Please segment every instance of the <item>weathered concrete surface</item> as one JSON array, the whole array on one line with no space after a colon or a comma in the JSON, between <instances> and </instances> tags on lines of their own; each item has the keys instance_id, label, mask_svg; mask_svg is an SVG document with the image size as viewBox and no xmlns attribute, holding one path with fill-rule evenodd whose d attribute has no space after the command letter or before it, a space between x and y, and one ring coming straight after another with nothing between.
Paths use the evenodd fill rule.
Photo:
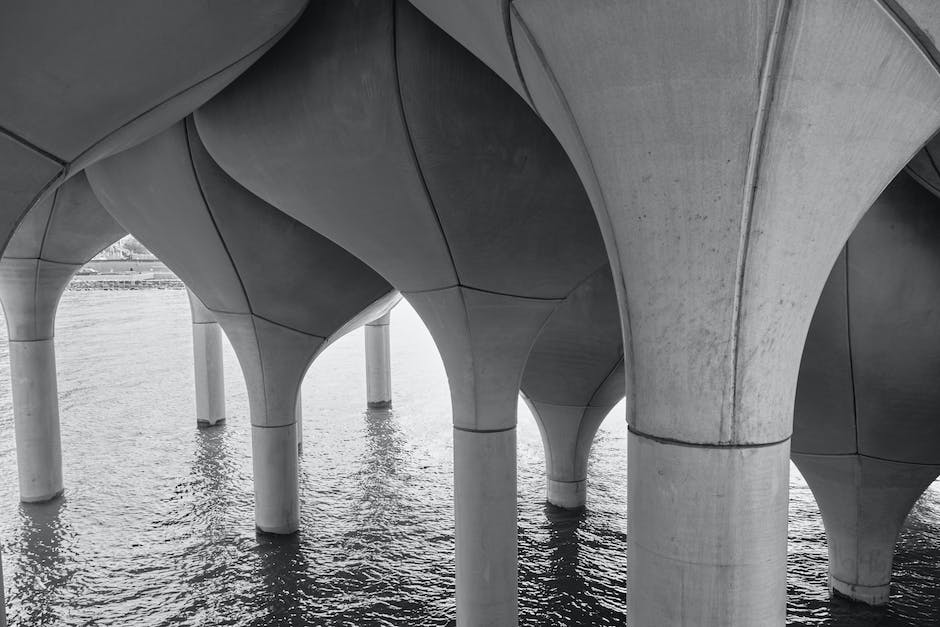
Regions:
<instances>
[{"instance_id":1,"label":"weathered concrete surface","mask_svg":"<svg viewBox=\"0 0 940 627\"><path fill-rule=\"evenodd\" d=\"M347 252L254 196L227 176L206 153L190 119L132 149L94 165L88 171L93 187L107 209L180 277L217 319L235 350L246 379L251 414L257 527L264 532L290 533L298 529L296 406L298 389L309 364L328 342L354 325L373 318L398 298L388 283Z\"/></svg>"},{"instance_id":2,"label":"weathered concrete surface","mask_svg":"<svg viewBox=\"0 0 940 627\"><path fill-rule=\"evenodd\" d=\"M587 466L591 445L598 428L611 409L625 396L625 379L621 329L616 297L609 266L605 264L568 295L544 325L529 355L521 385L521 391L539 426L546 458L547 500L557 506L574 510L586 505Z\"/></svg>"},{"instance_id":3,"label":"weathered concrete surface","mask_svg":"<svg viewBox=\"0 0 940 627\"><path fill-rule=\"evenodd\" d=\"M126 233L101 206L89 187L84 174L79 174L68 181L40 203L34 205L15 231L0 260L0 295L8 330L18 471L21 501L40 502L54 498L63 492L62 468L54 341L55 314L61 295L74 273L87 261L105 247Z\"/></svg>"},{"instance_id":4,"label":"weathered concrete surface","mask_svg":"<svg viewBox=\"0 0 940 627\"><path fill-rule=\"evenodd\" d=\"M455 431L455 458L467 460L455 469L456 499L484 490L498 503L514 503L516 493L511 430L515 428L519 384L527 355L541 327L565 296L605 262L602 243L584 191L558 142L509 87L405 3L373 2L363 6L333 0L312 6L291 32L252 72L195 114L197 124L209 150L226 171L262 198L351 251L400 288L430 329L444 361L451 390ZM479 516L461 502L457 507L457 611L460 624L516 624L515 515ZM506 482L484 485L495 472L505 473ZM494 433L503 433L504 445L490 446Z\"/></svg>"},{"instance_id":5,"label":"weathered concrete surface","mask_svg":"<svg viewBox=\"0 0 940 627\"><path fill-rule=\"evenodd\" d=\"M197 427L211 427L226 421L222 332L214 316L191 290L187 290L193 325L194 384L195 390Z\"/></svg>"},{"instance_id":6,"label":"weathered concrete surface","mask_svg":"<svg viewBox=\"0 0 940 627\"><path fill-rule=\"evenodd\" d=\"M649 438L665 461L682 452L703 494L726 494L728 485L743 491L709 511L681 537L666 537L670 525L644 524L632 515L629 524L629 621L638 624L782 624L785 616L785 543L775 541L748 554L742 544L786 523L786 453L801 350L814 306L833 262L859 216L940 124L940 76L907 24L879 2L839 3L792 1L635 2L518 0L508 5L511 29L506 33L532 104L565 146L590 196L607 245L632 363L628 363L632 438ZM638 511L637 502L655 502L670 487L652 463L638 466L629 484L630 512ZM778 456L780 490L757 490L722 472L739 471L750 477L769 454ZM466 0L418 3L442 24L466 11L485 12L491 7ZM481 18L456 32L475 51L497 33ZM670 566L647 572L640 552L671 542ZM736 468L725 461L741 447L759 447ZM710 541L723 549L702 568L696 560ZM745 529L729 520L746 521L756 529ZM683 589L680 599L663 593ZM926 34L935 25L918 24Z\"/></svg>"},{"instance_id":7,"label":"weathered concrete surface","mask_svg":"<svg viewBox=\"0 0 940 627\"><path fill-rule=\"evenodd\" d=\"M903 171L884 191L856 229L830 275L811 324L801 367L794 414L793 459L812 489L825 522L829 553L830 586L840 594L875 606L888 602L895 541L911 506L940 471L940 425L935 421L940 403L935 374L940 366L940 356L935 339L940 333L940 273L936 272L940 256L935 243L940 240L940 201ZM909 171L925 164L926 154L913 161ZM930 173L920 168L921 175L929 179Z\"/></svg>"},{"instance_id":8,"label":"weathered concrete surface","mask_svg":"<svg viewBox=\"0 0 940 627\"><path fill-rule=\"evenodd\" d=\"M392 405L390 347L390 313L386 313L379 318L370 322L365 325L365 348L366 370L367 405L371 409L389 409Z\"/></svg>"},{"instance_id":9,"label":"weathered concrete surface","mask_svg":"<svg viewBox=\"0 0 940 627\"><path fill-rule=\"evenodd\" d=\"M26 0L13 0L0 5L0 82L5 96L0 100L0 245L5 244L19 220L35 204L48 201L58 185L94 161L140 141L175 122L211 97L265 52L281 36L306 5L306 0L238 0L222 6L176 0L156 4L142 0L108 0L92 3L77 3L60 0L39 3Z\"/></svg>"}]
</instances>

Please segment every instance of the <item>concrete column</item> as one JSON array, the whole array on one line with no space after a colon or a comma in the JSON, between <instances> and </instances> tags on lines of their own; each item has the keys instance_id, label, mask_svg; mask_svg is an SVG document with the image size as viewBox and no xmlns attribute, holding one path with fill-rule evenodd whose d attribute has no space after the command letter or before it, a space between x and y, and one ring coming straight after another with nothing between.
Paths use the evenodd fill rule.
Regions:
<instances>
[{"instance_id":1,"label":"concrete column","mask_svg":"<svg viewBox=\"0 0 940 627\"><path fill-rule=\"evenodd\" d=\"M586 489L587 467L591 446L597 430L607 414L608 408L580 407L564 406L526 400L539 427L546 459L547 501L555 506L567 509L580 509L586 505Z\"/></svg>"},{"instance_id":2,"label":"concrete column","mask_svg":"<svg viewBox=\"0 0 940 627\"><path fill-rule=\"evenodd\" d=\"M628 498L632 532L642 540L628 544L628 587L631 597L631 625L771 625L785 608L789 441L761 447L711 447L672 442L642 435L631 430L628 437Z\"/></svg>"},{"instance_id":3,"label":"concrete column","mask_svg":"<svg viewBox=\"0 0 940 627\"><path fill-rule=\"evenodd\" d=\"M386 409L392 406L391 385L390 342L390 311L381 317L365 325L366 382L367 386L367 401L369 409Z\"/></svg>"},{"instance_id":4,"label":"concrete column","mask_svg":"<svg viewBox=\"0 0 940 627\"><path fill-rule=\"evenodd\" d=\"M244 374L248 393L252 428L252 460L254 479L256 529L261 533L290 534L299 530L298 457L298 420L301 383L311 361L324 340L271 322L253 315L214 312L234 348Z\"/></svg>"},{"instance_id":5,"label":"concrete column","mask_svg":"<svg viewBox=\"0 0 940 627\"><path fill-rule=\"evenodd\" d=\"M210 427L225 421L224 367L222 345L222 332L214 316L191 291L187 289L192 315L195 384L197 427Z\"/></svg>"},{"instance_id":6,"label":"concrete column","mask_svg":"<svg viewBox=\"0 0 940 627\"><path fill-rule=\"evenodd\" d=\"M627 364L629 439L628 622L632 625L784 625L785 619L788 444L802 347L814 308L835 257L864 211L940 124L940 81L935 68L896 19L878 3L784 2L720 2L690 13L687 3L650 2L528 2L512 4L509 17L517 65L532 103L566 149L591 199L607 246L620 307ZM849 143L866 158L846 163L841 147ZM854 94L841 89L851 75Z\"/></svg>"},{"instance_id":7,"label":"concrete column","mask_svg":"<svg viewBox=\"0 0 940 627\"><path fill-rule=\"evenodd\" d=\"M457 622L461 627L479 625L514 625L518 623L517 610L518 597L517 520L516 428L514 426L500 431L477 431L454 427L454 463L457 606Z\"/></svg>"},{"instance_id":8,"label":"concrete column","mask_svg":"<svg viewBox=\"0 0 940 627\"><path fill-rule=\"evenodd\" d=\"M297 436L297 447L298 455L303 453L303 424L302 401L302 392L299 387L297 394L295 409L295 415Z\"/></svg>"},{"instance_id":9,"label":"concrete column","mask_svg":"<svg viewBox=\"0 0 940 627\"><path fill-rule=\"evenodd\" d=\"M940 473L940 466L887 461L856 455L793 454L792 458L814 493L825 526L829 556L829 586L834 593L874 606L888 603L894 551L898 535L911 508L923 492Z\"/></svg>"},{"instance_id":10,"label":"concrete column","mask_svg":"<svg viewBox=\"0 0 940 627\"><path fill-rule=\"evenodd\" d=\"M63 493L63 487L54 342L53 338L55 314L61 294L80 265L55 263L42 260L3 258L0 262L0 296L7 322L11 368L14 421L20 492L22 502L41 502L53 499Z\"/></svg>"},{"instance_id":11,"label":"concrete column","mask_svg":"<svg viewBox=\"0 0 940 627\"><path fill-rule=\"evenodd\" d=\"M445 363L451 395L454 426L454 460L457 623L462 627L490 625L510 626L518 625L516 427L519 386L526 360L536 336L558 302L508 296L456 287L405 295L428 326Z\"/></svg>"}]
</instances>

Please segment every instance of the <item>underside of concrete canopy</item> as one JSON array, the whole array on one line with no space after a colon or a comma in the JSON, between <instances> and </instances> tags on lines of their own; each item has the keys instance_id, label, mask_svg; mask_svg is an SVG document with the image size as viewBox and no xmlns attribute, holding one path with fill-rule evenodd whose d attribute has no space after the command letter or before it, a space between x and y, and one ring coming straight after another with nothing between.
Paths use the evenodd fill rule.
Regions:
<instances>
[{"instance_id":1,"label":"underside of concrete canopy","mask_svg":"<svg viewBox=\"0 0 940 627\"><path fill-rule=\"evenodd\" d=\"M221 6L177 0L155 3L144 0L107 0L91 3L15 0L0 5L0 82L5 96L0 100L0 242L5 243L20 218L38 201L47 201L56 186L95 160L137 143L178 120L212 96L265 52L289 27L306 5L306 0L240 0Z\"/></svg>"},{"instance_id":2,"label":"underside of concrete canopy","mask_svg":"<svg viewBox=\"0 0 940 627\"><path fill-rule=\"evenodd\" d=\"M190 119L133 148L90 167L88 174L97 195L116 218L179 276L199 299L213 313L235 349L246 378L253 429L257 527L266 532L289 533L297 530L297 496L295 410L298 388L311 361L332 338L349 330L351 323L363 324L385 311L399 298L387 282L357 259L322 236L270 206L233 181L211 159L201 144Z\"/></svg>"},{"instance_id":3,"label":"underside of concrete canopy","mask_svg":"<svg viewBox=\"0 0 940 627\"><path fill-rule=\"evenodd\" d=\"M802 363L795 406L792 456L816 496L826 527L831 588L856 600L878 605L888 602L894 546L903 521L920 494L940 473L940 396L935 379L940 363L940 250L940 201L903 171L886 189L853 233L832 271L810 327Z\"/></svg>"},{"instance_id":4,"label":"underside of concrete canopy","mask_svg":"<svg viewBox=\"0 0 940 627\"><path fill-rule=\"evenodd\" d=\"M935 41L940 13L926 0L844 3L780 0L715 2L522 0L482 3L467 0L417 1L418 6L494 67L519 85L570 155L591 199L609 254L628 351L630 421L629 620L637 624L782 624L785 618L787 456L800 354L814 307L832 264L859 217L940 125L940 88ZM721 508L713 507L718 494L745 495ZM508 47L487 44L501 35Z\"/></svg>"},{"instance_id":5,"label":"underside of concrete canopy","mask_svg":"<svg viewBox=\"0 0 940 627\"><path fill-rule=\"evenodd\" d=\"M351 251L399 287L432 332L447 369L454 410L457 518L458 620L515 624L515 445L516 403L524 364L536 335L558 305L605 262L603 244L587 198L566 155L548 129L504 82L404 2L376 2L358 5L336 1L312 5L288 36L256 67L196 114L196 123L210 153L231 175L267 201Z\"/></svg>"}]
</instances>

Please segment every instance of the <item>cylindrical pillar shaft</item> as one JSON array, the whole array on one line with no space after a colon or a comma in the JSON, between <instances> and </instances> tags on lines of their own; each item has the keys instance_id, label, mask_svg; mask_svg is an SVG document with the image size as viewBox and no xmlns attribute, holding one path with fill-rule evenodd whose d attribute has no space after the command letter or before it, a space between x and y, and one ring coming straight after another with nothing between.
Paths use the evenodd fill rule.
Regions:
<instances>
[{"instance_id":1,"label":"cylindrical pillar shaft","mask_svg":"<svg viewBox=\"0 0 940 627\"><path fill-rule=\"evenodd\" d=\"M264 533L281 534L295 533L299 528L297 432L296 423L282 426L266 427L252 425L252 457L255 497L255 522L257 530Z\"/></svg>"},{"instance_id":2,"label":"cylindrical pillar shaft","mask_svg":"<svg viewBox=\"0 0 940 627\"><path fill-rule=\"evenodd\" d=\"M303 450L303 423L302 400L302 392L300 388L298 388L295 410L297 449L298 454L302 454Z\"/></svg>"},{"instance_id":3,"label":"cylindrical pillar shaft","mask_svg":"<svg viewBox=\"0 0 940 627\"><path fill-rule=\"evenodd\" d=\"M392 402L391 391L390 334L390 312L380 318L365 325L366 378L368 407L372 409L385 409L391 407Z\"/></svg>"},{"instance_id":4,"label":"cylindrical pillar shaft","mask_svg":"<svg viewBox=\"0 0 940 627\"><path fill-rule=\"evenodd\" d=\"M224 366L223 362L222 333L218 323L193 320L193 342L197 425L202 428L217 425L225 420Z\"/></svg>"},{"instance_id":5,"label":"cylindrical pillar shaft","mask_svg":"<svg viewBox=\"0 0 940 627\"><path fill-rule=\"evenodd\" d=\"M510 626L518 624L517 591L516 428L489 433L454 428L454 479L455 483L457 623L462 627L490 625Z\"/></svg>"},{"instance_id":6,"label":"cylindrical pillar shaft","mask_svg":"<svg viewBox=\"0 0 940 627\"><path fill-rule=\"evenodd\" d=\"M49 339L32 341L9 341L16 446L21 500L25 502L43 502L61 495L63 491L62 467L54 340Z\"/></svg>"},{"instance_id":7,"label":"cylindrical pillar shaft","mask_svg":"<svg viewBox=\"0 0 940 627\"><path fill-rule=\"evenodd\" d=\"M645 436L631 431L628 437L628 496L631 507L628 523L628 622L632 625L714 625L735 626L772 625L785 611L789 441L765 446L731 447L688 445ZM682 589L675 589L675 582L682 582Z\"/></svg>"}]
</instances>

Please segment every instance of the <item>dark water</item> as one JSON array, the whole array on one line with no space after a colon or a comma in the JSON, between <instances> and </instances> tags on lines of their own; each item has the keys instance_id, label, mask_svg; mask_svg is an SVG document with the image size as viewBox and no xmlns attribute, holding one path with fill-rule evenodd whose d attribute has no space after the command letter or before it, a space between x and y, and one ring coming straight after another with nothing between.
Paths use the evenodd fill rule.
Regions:
<instances>
[{"instance_id":1,"label":"dark water","mask_svg":"<svg viewBox=\"0 0 940 627\"><path fill-rule=\"evenodd\" d=\"M304 385L305 449L301 465L302 533L282 541L256 537L253 526L247 397L233 353L225 353L229 421L223 428L195 430L189 314L183 291L67 292L59 311L57 340L66 498L50 505L23 506L17 497L5 333L0 333L0 450L0 535L9 613L12 625L449 625L454 621L451 427L445 377L432 342L415 314L404 305L392 314L394 412L366 412L361 330L334 344L311 370ZM541 441L528 411L520 405L519 456L520 611L523 625L624 625L626 587L626 443L622 407L615 410L598 435L592 458L588 512L579 516L545 507ZM939 625L940 533L940 484L934 484L914 510L899 545L893 603L890 610L875 612L827 599L826 551L821 522L811 495L794 468L791 490L789 584L791 625Z\"/></svg>"}]
</instances>

